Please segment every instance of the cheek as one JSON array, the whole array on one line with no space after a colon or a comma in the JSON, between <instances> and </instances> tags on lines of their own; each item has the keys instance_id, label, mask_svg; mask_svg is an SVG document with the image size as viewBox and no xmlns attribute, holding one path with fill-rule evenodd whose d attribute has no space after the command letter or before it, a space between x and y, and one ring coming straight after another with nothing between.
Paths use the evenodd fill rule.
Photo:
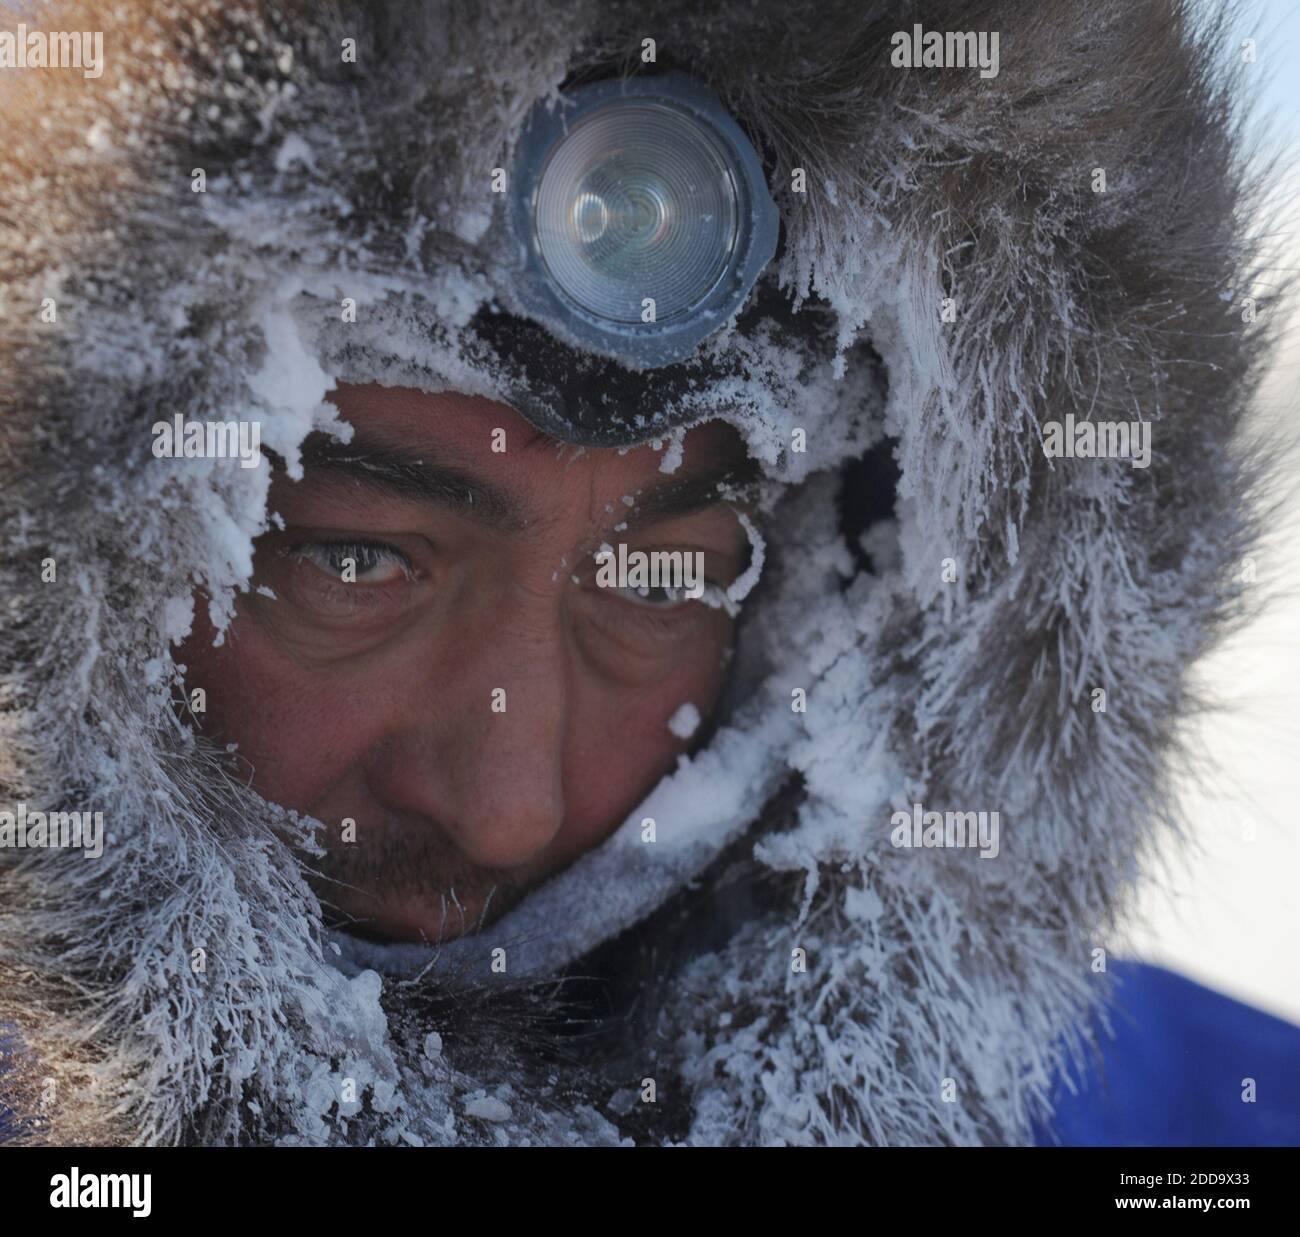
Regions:
<instances>
[{"instance_id":1,"label":"cheek","mask_svg":"<svg viewBox=\"0 0 1300 1237\"><path fill-rule=\"evenodd\" d=\"M694 705L702 728L713 709L725 679L725 658L731 636L729 623L711 641L703 641L655 683L634 692L604 691L600 685L585 684L570 734L565 766L566 820L561 841L566 856L574 856L605 839L694 743L694 736L679 737L670 730L669 722L684 703Z\"/></svg>"},{"instance_id":2,"label":"cheek","mask_svg":"<svg viewBox=\"0 0 1300 1237\"><path fill-rule=\"evenodd\" d=\"M202 733L218 744L238 744L238 754L252 765L254 787L266 798L282 806L306 812L350 769L366 746L365 692L352 695L357 704L342 708L338 678L302 669L283 657L250 620L236 618L220 647L213 648L211 630L191 639L180 651L179 658L186 666L186 694L200 686L207 694L208 713L198 719Z\"/></svg>"}]
</instances>

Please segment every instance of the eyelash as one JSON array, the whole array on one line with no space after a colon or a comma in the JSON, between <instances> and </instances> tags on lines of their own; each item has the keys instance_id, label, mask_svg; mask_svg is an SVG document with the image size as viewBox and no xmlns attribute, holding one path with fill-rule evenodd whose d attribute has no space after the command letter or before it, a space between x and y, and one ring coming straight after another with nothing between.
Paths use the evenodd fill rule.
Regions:
<instances>
[{"instance_id":1,"label":"eyelash","mask_svg":"<svg viewBox=\"0 0 1300 1237\"><path fill-rule=\"evenodd\" d=\"M622 604L616 607L604 605L595 608L599 623L613 633L636 628L652 637L679 638L705 619L712 607L703 600L690 600L669 606L655 606L619 598ZM705 596L722 596L722 589L710 580L706 583ZM597 590L608 598L616 595L614 590Z\"/></svg>"},{"instance_id":2,"label":"eyelash","mask_svg":"<svg viewBox=\"0 0 1300 1237\"><path fill-rule=\"evenodd\" d=\"M642 590L630 587L620 588L613 591L620 595L649 593L654 592L665 593L670 595L665 603L658 603L650 602L646 596L628 597L629 603L649 610L668 611L685 599L683 591L666 586L658 586ZM674 597L670 594L682 594Z\"/></svg>"},{"instance_id":3,"label":"eyelash","mask_svg":"<svg viewBox=\"0 0 1300 1237\"><path fill-rule=\"evenodd\" d=\"M378 566L387 565L398 565L408 579L414 576L413 566L408 556L391 544L365 539L301 542L286 547L282 552L287 556L306 561L320 570L340 578L343 572L343 559L350 558L354 559L357 579ZM311 551L323 552L324 562L314 557Z\"/></svg>"}]
</instances>

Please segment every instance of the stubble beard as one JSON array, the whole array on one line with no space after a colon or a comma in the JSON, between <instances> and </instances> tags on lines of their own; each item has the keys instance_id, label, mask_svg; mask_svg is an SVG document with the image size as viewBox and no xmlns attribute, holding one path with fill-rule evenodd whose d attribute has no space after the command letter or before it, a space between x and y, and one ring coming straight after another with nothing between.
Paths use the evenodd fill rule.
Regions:
<instances>
[{"instance_id":1,"label":"stubble beard","mask_svg":"<svg viewBox=\"0 0 1300 1237\"><path fill-rule=\"evenodd\" d=\"M408 918L413 907L419 907L419 937L431 945L474 933L497 920L521 900L532 884L513 871L470 865L434 828L393 824L351 844L334 839L323 856L312 856L305 864L308 881L321 902L327 924L370 939L392 940L396 936L384 923L397 907ZM408 931L401 934L407 940L413 934Z\"/></svg>"}]
</instances>

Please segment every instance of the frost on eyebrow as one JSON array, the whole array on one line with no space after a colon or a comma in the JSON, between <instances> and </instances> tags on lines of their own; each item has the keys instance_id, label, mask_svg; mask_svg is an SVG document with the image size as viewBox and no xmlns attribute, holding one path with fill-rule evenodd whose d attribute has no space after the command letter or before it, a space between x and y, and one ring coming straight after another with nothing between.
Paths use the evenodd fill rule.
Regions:
<instances>
[{"instance_id":1,"label":"frost on eyebrow","mask_svg":"<svg viewBox=\"0 0 1300 1237\"><path fill-rule=\"evenodd\" d=\"M529 524L521 505L510 495L462 470L423 458L427 453L412 454L381 444L356 443L345 445L326 438L307 445L303 452L303 463L309 473L329 472L347 477L360 484L390 491L408 499L441 505L504 531L520 531Z\"/></svg>"},{"instance_id":2,"label":"frost on eyebrow","mask_svg":"<svg viewBox=\"0 0 1300 1237\"><path fill-rule=\"evenodd\" d=\"M746 456L742 461L728 460L702 473L663 481L621 498L633 521L642 524L689 514L722 503L742 501L741 494L745 487L759 478L759 467Z\"/></svg>"},{"instance_id":3,"label":"frost on eyebrow","mask_svg":"<svg viewBox=\"0 0 1300 1237\"><path fill-rule=\"evenodd\" d=\"M745 570L726 590L726 599L736 605L747 597L759 581L765 560L766 543L753 522L744 512L736 511L736 516L744 529L748 538L751 552L749 564Z\"/></svg>"}]
</instances>

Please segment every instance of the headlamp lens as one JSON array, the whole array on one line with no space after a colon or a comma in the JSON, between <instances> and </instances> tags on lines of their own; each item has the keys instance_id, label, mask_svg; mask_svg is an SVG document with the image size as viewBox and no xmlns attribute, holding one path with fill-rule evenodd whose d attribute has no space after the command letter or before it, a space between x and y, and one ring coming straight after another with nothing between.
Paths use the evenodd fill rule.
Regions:
<instances>
[{"instance_id":1,"label":"headlamp lens","mask_svg":"<svg viewBox=\"0 0 1300 1237\"><path fill-rule=\"evenodd\" d=\"M521 133L506 218L509 280L502 283L508 307L531 317L571 346L620 359L634 369L656 368L681 361L739 310L776 248L779 220L756 151L711 91L681 74L670 73L639 79L609 79L565 91L559 106L537 105Z\"/></svg>"},{"instance_id":2,"label":"headlamp lens","mask_svg":"<svg viewBox=\"0 0 1300 1237\"><path fill-rule=\"evenodd\" d=\"M553 151L540 175L535 219L539 256L556 284L584 311L614 323L642 323L647 299L653 299L657 321L666 323L693 310L709 297L729 268L738 235L738 191L725 154L711 135L686 113L651 102L613 102L580 122Z\"/></svg>"}]
</instances>

